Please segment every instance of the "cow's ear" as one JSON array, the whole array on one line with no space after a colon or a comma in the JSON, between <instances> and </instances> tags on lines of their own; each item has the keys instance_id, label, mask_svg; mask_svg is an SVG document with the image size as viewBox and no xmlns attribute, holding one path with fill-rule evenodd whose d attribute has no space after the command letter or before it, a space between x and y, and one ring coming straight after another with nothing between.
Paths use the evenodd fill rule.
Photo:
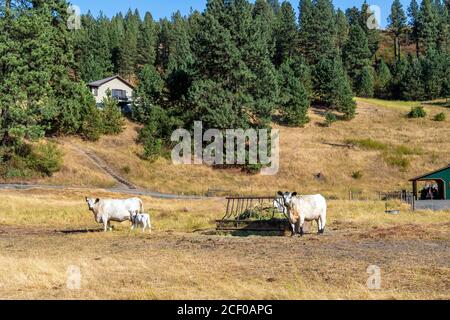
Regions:
<instances>
[{"instance_id":1,"label":"cow's ear","mask_svg":"<svg viewBox=\"0 0 450 320\"><path fill-rule=\"evenodd\" d=\"M101 200L97 198L95 202L96 203L97 203Z\"/></svg>"},{"instance_id":2,"label":"cow's ear","mask_svg":"<svg viewBox=\"0 0 450 320\"><path fill-rule=\"evenodd\" d=\"M293 198L294 197L298 195L297 194L299 193L296 192L292 193Z\"/></svg>"},{"instance_id":3,"label":"cow's ear","mask_svg":"<svg viewBox=\"0 0 450 320\"><path fill-rule=\"evenodd\" d=\"M279 190L277 194L281 196L283 196L283 193L280 191Z\"/></svg>"}]
</instances>

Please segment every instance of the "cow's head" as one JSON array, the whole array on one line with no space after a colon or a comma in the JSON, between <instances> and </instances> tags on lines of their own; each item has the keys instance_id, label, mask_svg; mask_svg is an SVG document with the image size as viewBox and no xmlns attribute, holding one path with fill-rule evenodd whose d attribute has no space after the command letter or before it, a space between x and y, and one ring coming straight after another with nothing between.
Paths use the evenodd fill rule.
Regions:
<instances>
[{"instance_id":1,"label":"cow's head","mask_svg":"<svg viewBox=\"0 0 450 320\"><path fill-rule=\"evenodd\" d=\"M86 196L86 201L88 205L89 209L89 210L93 210L94 209L94 205L98 203L101 200L97 198L98 199L88 198Z\"/></svg>"},{"instance_id":2,"label":"cow's head","mask_svg":"<svg viewBox=\"0 0 450 320\"><path fill-rule=\"evenodd\" d=\"M278 194L278 195L282 197L282 200L285 207L290 208L292 204L292 199L297 196L297 192L292 193L290 192L284 192L279 191Z\"/></svg>"}]
</instances>

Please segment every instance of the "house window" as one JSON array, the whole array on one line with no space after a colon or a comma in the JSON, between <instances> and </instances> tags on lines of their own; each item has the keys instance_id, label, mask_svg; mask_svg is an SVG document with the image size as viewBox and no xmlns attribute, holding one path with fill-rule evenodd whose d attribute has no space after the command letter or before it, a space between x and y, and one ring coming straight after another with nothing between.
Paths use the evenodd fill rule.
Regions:
<instances>
[{"instance_id":1,"label":"house window","mask_svg":"<svg viewBox=\"0 0 450 320\"><path fill-rule=\"evenodd\" d=\"M125 90L113 89L112 92L112 97L119 99L126 99L127 95Z\"/></svg>"},{"instance_id":2,"label":"house window","mask_svg":"<svg viewBox=\"0 0 450 320\"><path fill-rule=\"evenodd\" d=\"M93 94L96 98L98 95L98 88L93 88L92 90L93 92Z\"/></svg>"}]
</instances>

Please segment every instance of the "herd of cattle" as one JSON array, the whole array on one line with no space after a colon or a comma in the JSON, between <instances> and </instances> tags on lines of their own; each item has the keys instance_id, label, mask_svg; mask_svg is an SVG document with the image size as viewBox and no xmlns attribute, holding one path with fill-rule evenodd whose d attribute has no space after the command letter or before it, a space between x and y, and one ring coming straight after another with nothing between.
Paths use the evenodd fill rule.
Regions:
<instances>
[{"instance_id":1,"label":"herd of cattle","mask_svg":"<svg viewBox=\"0 0 450 320\"><path fill-rule=\"evenodd\" d=\"M303 236L304 232L303 228L305 222L316 221L318 226L318 233L323 234L326 226L327 208L326 199L321 195L312 195L300 196L295 193L280 191L273 204L280 212L287 215L292 229L292 235L299 234ZM131 230L139 227L143 227L143 233L147 228L151 233L151 220L150 215L144 212L144 208L142 200L138 198L132 198L123 200L115 199L102 199L85 198L90 211L94 212L94 217L97 223L102 223L105 231L111 230L110 221L117 222L131 221L132 225Z\"/></svg>"}]
</instances>

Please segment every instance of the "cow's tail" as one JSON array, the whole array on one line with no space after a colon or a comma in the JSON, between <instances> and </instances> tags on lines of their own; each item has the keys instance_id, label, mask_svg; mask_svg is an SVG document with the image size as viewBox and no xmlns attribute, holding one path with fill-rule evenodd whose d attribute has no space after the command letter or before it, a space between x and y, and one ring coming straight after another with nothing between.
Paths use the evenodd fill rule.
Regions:
<instances>
[{"instance_id":1,"label":"cow's tail","mask_svg":"<svg viewBox=\"0 0 450 320\"><path fill-rule=\"evenodd\" d=\"M140 214L143 214L144 212L144 208L143 203L141 199L139 199L140 207Z\"/></svg>"}]
</instances>

